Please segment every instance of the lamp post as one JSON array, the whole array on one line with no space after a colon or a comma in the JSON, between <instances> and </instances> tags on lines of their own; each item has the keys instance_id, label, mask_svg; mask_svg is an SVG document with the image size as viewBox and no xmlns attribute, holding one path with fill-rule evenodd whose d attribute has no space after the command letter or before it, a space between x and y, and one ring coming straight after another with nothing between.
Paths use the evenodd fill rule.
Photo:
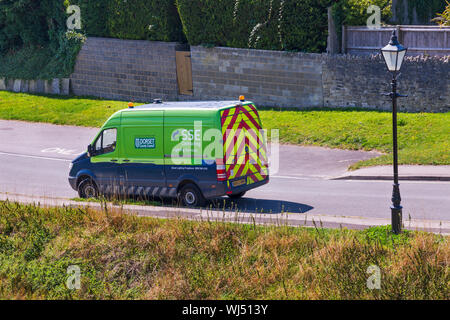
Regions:
<instances>
[{"instance_id":1,"label":"lamp post","mask_svg":"<svg viewBox=\"0 0 450 320\"><path fill-rule=\"evenodd\" d=\"M397 93L397 80L401 66L408 48L403 47L398 41L395 31L393 31L389 44L380 50L388 69L392 74L392 92L384 95L392 97L393 135L393 180L394 180L392 196L391 215L391 219L392 229L395 234L399 234L401 232L402 224L402 212L401 199L398 178L398 155L397 132L397 97L407 97Z\"/></svg>"}]
</instances>

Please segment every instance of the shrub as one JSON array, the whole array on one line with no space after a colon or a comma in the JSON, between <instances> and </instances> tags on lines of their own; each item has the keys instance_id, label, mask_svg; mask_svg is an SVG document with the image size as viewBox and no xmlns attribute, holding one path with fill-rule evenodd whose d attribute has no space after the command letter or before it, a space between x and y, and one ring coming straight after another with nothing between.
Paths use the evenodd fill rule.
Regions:
<instances>
[{"instance_id":1,"label":"shrub","mask_svg":"<svg viewBox=\"0 0 450 320\"><path fill-rule=\"evenodd\" d=\"M233 12L232 1L228 0L178 0L176 2L184 33L188 41L192 45L205 44L207 43L217 45L226 45L230 38L232 31Z\"/></svg>"},{"instance_id":2,"label":"shrub","mask_svg":"<svg viewBox=\"0 0 450 320\"><path fill-rule=\"evenodd\" d=\"M208 44L210 45L235 47L316 52L324 51L326 47L327 27L327 8L333 1L327 0L194 0L177 0L177 7L183 25L183 29L188 41L192 45Z\"/></svg>"},{"instance_id":3,"label":"shrub","mask_svg":"<svg viewBox=\"0 0 450 320\"><path fill-rule=\"evenodd\" d=\"M372 14L367 13L368 6L375 5L381 8L381 21L384 23L388 23L392 15L391 10L391 6L392 0L342 0L333 5L336 10L342 10L342 17L341 24L352 26L366 25L367 20Z\"/></svg>"},{"instance_id":4,"label":"shrub","mask_svg":"<svg viewBox=\"0 0 450 320\"><path fill-rule=\"evenodd\" d=\"M74 5L78 5L80 8L82 29L84 33L88 36L109 37L109 31L107 27L109 15L109 7L112 0L69 0L70 4Z\"/></svg>"},{"instance_id":5,"label":"shrub","mask_svg":"<svg viewBox=\"0 0 450 320\"><path fill-rule=\"evenodd\" d=\"M436 14L439 16L436 18L432 20L435 21L440 25L443 26L450 26L450 2L447 1L447 5L445 10L443 13L439 14Z\"/></svg>"},{"instance_id":6,"label":"shrub","mask_svg":"<svg viewBox=\"0 0 450 320\"><path fill-rule=\"evenodd\" d=\"M21 0L17 1L11 0L1 0L0 5L0 51L12 50L19 48L25 44L30 45L43 45L49 42L49 31L59 23L58 18L61 18L57 15L52 15L58 11L53 9L52 12L47 12L49 0L44 0L40 2L29 0Z\"/></svg>"},{"instance_id":7,"label":"shrub","mask_svg":"<svg viewBox=\"0 0 450 320\"><path fill-rule=\"evenodd\" d=\"M185 39L182 33L181 24L174 2L169 0L154 0L150 1L142 0L129 0L125 2L121 0L112 0L110 4L110 16L108 19L109 36L124 39L140 39L166 41L181 41Z\"/></svg>"},{"instance_id":8,"label":"shrub","mask_svg":"<svg viewBox=\"0 0 450 320\"><path fill-rule=\"evenodd\" d=\"M13 1L9 0L2 0L0 4L0 27L0 76L10 78L33 79L41 78L46 79L69 76L72 72L78 52L84 39L80 34L73 32L66 32L66 3L62 1L44 0L40 1L26 0Z\"/></svg>"},{"instance_id":9,"label":"shrub","mask_svg":"<svg viewBox=\"0 0 450 320\"><path fill-rule=\"evenodd\" d=\"M72 4L78 4L81 10L82 30L89 36L110 37L124 39L165 41L182 41L185 39L183 34L180 20L173 0L99 0L95 1L87 0L71 0Z\"/></svg>"}]
</instances>

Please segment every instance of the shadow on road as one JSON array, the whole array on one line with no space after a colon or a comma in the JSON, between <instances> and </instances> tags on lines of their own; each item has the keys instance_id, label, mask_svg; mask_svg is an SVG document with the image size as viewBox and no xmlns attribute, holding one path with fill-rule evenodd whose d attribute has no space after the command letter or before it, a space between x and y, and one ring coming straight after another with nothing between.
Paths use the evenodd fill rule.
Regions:
<instances>
[{"instance_id":1,"label":"shadow on road","mask_svg":"<svg viewBox=\"0 0 450 320\"><path fill-rule=\"evenodd\" d=\"M228 212L244 212L269 214L292 213L305 213L313 209L313 207L306 204L287 201L277 200L258 199L254 198L244 197L240 199L231 199L227 197L213 199L208 201L206 205L199 209L216 210L220 211L224 210ZM151 205L182 208L187 208L182 205L176 200L172 198L160 198L144 199L137 197L128 197L120 199L128 204L135 204L140 205L142 201L147 202L142 205ZM141 202L133 203L133 201L141 201Z\"/></svg>"},{"instance_id":2,"label":"shadow on road","mask_svg":"<svg viewBox=\"0 0 450 320\"><path fill-rule=\"evenodd\" d=\"M244 212L267 213L279 214L280 213L305 213L313 209L313 207L305 204L287 201L277 200L258 199L245 197L237 200L235 199L223 198L217 199L211 202L218 208L223 209L224 205L227 210Z\"/></svg>"}]
</instances>

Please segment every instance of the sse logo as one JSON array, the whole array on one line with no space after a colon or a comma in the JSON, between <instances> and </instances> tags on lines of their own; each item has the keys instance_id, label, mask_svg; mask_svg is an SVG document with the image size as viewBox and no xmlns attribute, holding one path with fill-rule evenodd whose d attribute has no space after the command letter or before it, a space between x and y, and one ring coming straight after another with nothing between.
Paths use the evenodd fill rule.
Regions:
<instances>
[{"instance_id":1,"label":"sse logo","mask_svg":"<svg viewBox=\"0 0 450 320\"><path fill-rule=\"evenodd\" d=\"M135 138L135 148L140 149L154 149L155 147L155 138Z\"/></svg>"}]
</instances>

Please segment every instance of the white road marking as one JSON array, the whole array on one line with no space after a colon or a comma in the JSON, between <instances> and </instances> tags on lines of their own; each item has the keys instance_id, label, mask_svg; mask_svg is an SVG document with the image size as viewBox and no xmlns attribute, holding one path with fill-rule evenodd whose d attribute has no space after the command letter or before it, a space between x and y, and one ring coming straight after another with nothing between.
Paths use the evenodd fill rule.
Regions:
<instances>
[{"instance_id":1,"label":"white road marking","mask_svg":"<svg viewBox=\"0 0 450 320\"><path fill-rule=\"evenodd\" d=\"M268 177L273 178L289 179L300 180L312 180L310 179L315 178L325 179L328 177L320 176L309 176L301 177L287 176L275 175L271 176L271 175Z\"/></svg>"},{"instance_id":2,"label":"white road marking","mask_svg":"<svg viewBox=\"0 0 450 320\"><path fill-rule=\"evenodd\" d=\"M70 162L73 160L66 159L54 158L37 156L27 155L18 154L1 152L0 151L0 155L11 156L26 158L38 159L55 161Z\"/></svg>"},{"instance_id":3,"label":"white road marking","mask_svg":"<svg viewBox=\"0 0 450 320\"><path fill-rule=\"evenodd\" d=\"M429 180L416 180L418 181L412 180L400 180L399 185L406 184L450 184L450 182L449 181ZM391 180L380 180L372 179L374 180L365 179L361 180L355 179L339 179L337 180L333 179L328 181L340 181L356 183L367 182L372 183L376 182L377 183L387 183L391 184L394 182Z\"/></svg>"},{"instance_id":4,"label":"white road marking","mask_svg":"<svg viewBox=\"0 0 450 320\"><path fill-rule=\"evenodd\" d=\"M73 150L64 149L66 148L55 147L51 147L49 148L48 148L41 150L41 152L46 153L56 153L66 155L80 155L85 152L78 153L74 153L78 150L71 149Z\"/></svg>"},{"instance_id":5,"label":"white road marking","mask_svg":"<svg viewBox=\"0 0 450 320\"><path fill-rule=\"evenodd\" d=\"M338 181L358 183L375 183L373 182L380 183L393 183L389 180L379 180L375 179L371 180L369 179L365 180L347 179L334 179L334 177L324 176L306 176L302 177L286 176L282 176L276 175L274 176L268 176L271 178L291 179L296 180L309 180L318 179L326 181ZM450 184L450 181L428 181L424 180L420 181L406 180L401 180L399 184Z\"/></svg>"},{"instance_id":6,"label":"white road marking","mask_svg":"<svg viewBox=\"0 0 450 320\"><path fill-rule=\"evenodd\" d=\"M345 159L347 160L342 160L336 161L339 163L348 162L353 161L357 162L358 161L363 161L360 159Z\"/></svg>"}]
</instances>

